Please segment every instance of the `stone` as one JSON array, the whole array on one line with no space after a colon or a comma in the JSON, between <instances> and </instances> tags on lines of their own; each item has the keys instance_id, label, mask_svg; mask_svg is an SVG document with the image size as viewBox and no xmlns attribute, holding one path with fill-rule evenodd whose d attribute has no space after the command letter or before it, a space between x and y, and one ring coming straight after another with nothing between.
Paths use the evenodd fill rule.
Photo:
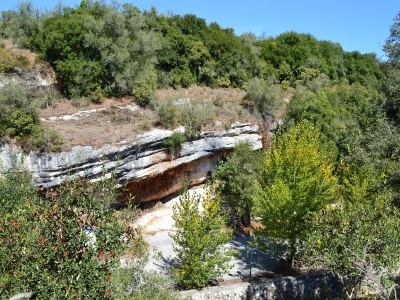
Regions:
<instances>
[{"instance_id":1,"label":"stone","mask_svg":"<svg viewBox=\"0 0 400 300\"><path fill-rule=\"evenodd\" d=\"M206 131L201 133L198 139L184 143L178 154L172 157L167 152L163 144L164 139L172 135L172 131L168 130L154 129L138 136L134 142L118 147L114 147L107 145L99 149L95 149L90 146L78 146L67 152L55 153L42 153L32 152L25 154L10 144L4 143L0 145L0 165L5 169L12 167L13 157L23 161L26 168L32 172L35 186L47 189L53 188L74 177L79 176L91 181L107 178L114 172L116 177L118 187L124 187L121 191L120 202L123 202L128 194L134 195L134 202L139 203L160 199L180 190L187 178L192 185L201 183L212 173L218 162L222 158L240 141L249 141L254 150L262 148L262 138L258 131L258 126L250 124L236 124L233 128L223 131ZM182 127L177 130L182 131Z\"/></svg>"}]
</instances>

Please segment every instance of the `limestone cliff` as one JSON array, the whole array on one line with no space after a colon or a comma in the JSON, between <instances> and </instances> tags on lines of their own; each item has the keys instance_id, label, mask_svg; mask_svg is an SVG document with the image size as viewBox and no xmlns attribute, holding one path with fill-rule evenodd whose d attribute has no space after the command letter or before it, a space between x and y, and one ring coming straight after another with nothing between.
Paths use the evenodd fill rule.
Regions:
<instances>
[{"instance_id":1,"label":"limestone cliff","mask_svg":"<svg viewBox=\"0 0 400 300\"><path fill-rule=\"evenodd\" d=\"M90 180L97 180L111 175L115 171L118 187L125 186L123 193L131 193L135 198L136 203L148 201L162 198L181 189L183 183L187 178L191 184L199 183L205 180L207 176L211 174L217 163L226 152L233 148L238 141L246 140L250 142L254 149L262 149L262 138L258 133L258 126L249 124L235 124L229 130L221 131L212 131L202 132L198 139L184 143L178 154L172 158L166 151L162 141L171 135L173 131L155 129L138 136L135 142L119 147L105 146L99 149L94 149L89 146L82 146L74 147L71 151L59 153L34 153L24 154L4 142L0 148L0 164L5 168L11 167L13 158L22 158L26 167L32 171L35 185L47 188L54 187L74 176L80 176Z\"/></svg>"}]
</instances>

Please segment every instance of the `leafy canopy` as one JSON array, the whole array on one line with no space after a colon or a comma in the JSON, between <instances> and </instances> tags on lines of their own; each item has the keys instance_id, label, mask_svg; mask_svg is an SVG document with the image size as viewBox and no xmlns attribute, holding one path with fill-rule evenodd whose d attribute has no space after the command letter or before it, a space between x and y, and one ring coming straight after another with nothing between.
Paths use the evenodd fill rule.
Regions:
<instances>
[{"instance_id":1,"label":"leafy canopy","mask_svg":"<svg viewBox=\"0 0 400 300\"><path fill-rule=\"evenodd\" d=\"M173 207L173 219L176 221L177 233L170 235L175 243L174 250L177 256L177 266L173 266L171 270L173 275L184 289L199 288L206 286L211 279L217 278L222 274L229 269L229 262L231 258L231 252L224 248L224 244L228 242L232 239L232 231L226 228L226 217L220 214L220 200L218 195L213 195L213 189L208 187L204 196L195 193L191 194L187 190L180 198L179 203Z\"/></svg>"},{"instance_id":2,"label":"leafy canopy","mask_svg":"<svg viewBox=\"0 0 400 300\"><path fill-rule=\"evenodd\" d=\"M318 211L327 204L334 201L336 178L333 174L334 166L334 157L321 141L319 132L306 121L290 128L287 133L281 133L275 137L270 151L266 151L261 177L254 200L255 206L255 214L265 227L260 233L275 244L281 255L286 252L287 257L290 261L296 253L296 248L299 240L308 228L307 220L311 218L312 214Z\"/></svg>"}]
</instances>

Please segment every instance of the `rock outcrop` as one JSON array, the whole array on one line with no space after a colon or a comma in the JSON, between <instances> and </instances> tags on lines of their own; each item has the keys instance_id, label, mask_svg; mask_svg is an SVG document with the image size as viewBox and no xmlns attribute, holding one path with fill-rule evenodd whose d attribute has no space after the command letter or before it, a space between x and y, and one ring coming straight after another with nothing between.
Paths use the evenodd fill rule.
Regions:
<instances>
[{"instance_id":1,"label":"rock outcrop","mask_svg":"<svg viewBox=\"0 0 400 300\"><path fill-rule=\"evenodd\" d=\"M98 180L105 177L109 177L114 172L116 176L118 186L123 187L122 195L129 193L135 196L134 201L138 203L160 199L181 189L186 178L192 184L196 184L205 180L213 171L217 163L237 142L246 140L250 142L254 149L262 149L262 139L258 132L258 126L249 124L235 124L228 130L202 132L198 139L184 143L178 154L172 156L167 153L163 143L164 139L171 135L173 131L156 129L150 131L137 137L136 141L120 147L107 146L97 149L87 146L74 147L71 151L59 153L38 153L32 152L26 155L6 143L2 144L0 148L0 164L5 168L11 167L14 159L22 159L26 167L32 172L35 186L49 188L59 186L63 181L79 175L89 180ZM121 202L125 201L122 196Z\"/></svg>"}]
</instances>

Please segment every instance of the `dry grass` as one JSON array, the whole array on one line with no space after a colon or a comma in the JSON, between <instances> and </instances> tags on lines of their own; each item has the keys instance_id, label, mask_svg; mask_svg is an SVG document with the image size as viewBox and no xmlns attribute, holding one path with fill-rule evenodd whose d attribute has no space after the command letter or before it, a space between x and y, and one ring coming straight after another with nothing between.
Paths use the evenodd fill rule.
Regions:
<instances>
[{"instance_id":1,"label":"dry grass","mask_svg":"<svg viewBox=\"0 0 400 300\"><path fill-rule=\"evenodd\" d=\"M41 118L48 118L54 116L61 116L70 115L81 111L90 110L103 109L92 113L88 116L79 120L59 120L45 122L50 126L54 127L64 138L64 151L79 145L87 145L95 148L99 148L105 145L111 145L115 146L130 143L136 139L137 135L157 126L158 117L152 110L139 108L134 111L121 108L134 103L134 97L126 97L121 99L106 99L103 103L99 104L90 103L87 107L79 108L72 106L70 100L64 99L52 107L41 110ZM230 125L237 122L256 122L256 119L246 110L240 104L244 95L243 91L231 89L213 89L206 87L201 87L195 86L188 89L175 90L171 89L158 90L159 101L176 100L184 98L203 100L213 100L218 99L217 105L213 105L215 113L213 120L204 126L203 130L222 130L230 128Z\"/></svg>"}]
</instances>

